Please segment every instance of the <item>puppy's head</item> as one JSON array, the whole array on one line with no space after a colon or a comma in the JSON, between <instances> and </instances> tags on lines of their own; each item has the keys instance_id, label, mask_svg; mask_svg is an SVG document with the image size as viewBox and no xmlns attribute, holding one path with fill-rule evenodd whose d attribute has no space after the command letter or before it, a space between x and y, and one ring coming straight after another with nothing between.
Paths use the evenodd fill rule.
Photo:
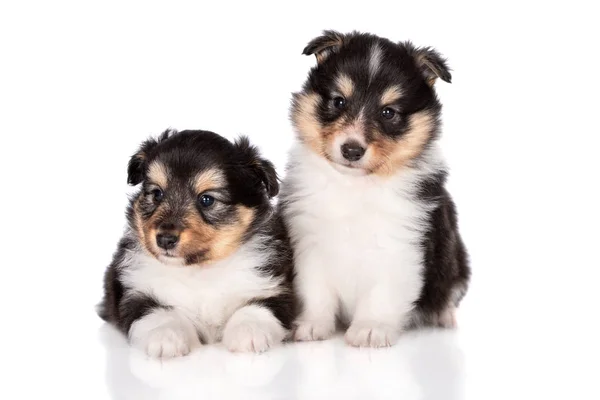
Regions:
<instances>
[{"instance_id":1,"label":"puppy's head","mask_svg":"<svg viewBox=\"0 0 600 400\"><path fill-rule=\"evenodd\" d=\"M142 246L159 260L169 263L190 265L207 263L225 258L237 249L269 214L271 209L269 198L275 196L279 189L277 176L272 164L261 157L256 149L244 137L233 143L214 133L205 131L166 131L159 138L147 140L130 160L128 170L128 183L134 185L141 184L141 190L134 196L129 212L129 221Z\"/></svg>"},{"instance_id":2,"label":"puppy's head","mask_svg":"<svg viewBox=\"0 0 600 400\"><path fill-rule=\"evenodd\" d=\"M311 41L304 50L304 54L317 56L317 64L310 72L302 91L294 94L291 116L300 140L315 152L328 160L339 170L347 173L388 175L407 165L419 156L436 135L441 106L436 96L433 86L437 78L450 83L451 75L444 59L435 51L429 48L416 48L410 43L395 43L373 35L360 33L342 34L327 30L323 35Z\"/></svg>"}]
</instances>

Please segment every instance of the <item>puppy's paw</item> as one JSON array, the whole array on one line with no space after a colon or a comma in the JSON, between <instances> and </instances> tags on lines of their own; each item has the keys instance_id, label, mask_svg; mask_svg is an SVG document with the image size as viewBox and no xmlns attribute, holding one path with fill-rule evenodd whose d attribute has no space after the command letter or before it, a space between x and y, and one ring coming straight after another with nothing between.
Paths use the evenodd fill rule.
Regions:
<instances>
[{"instance_id":1,"label":"puppy's paw","mask_svg":"<svg viewBox=\"0 0 600 400\"><path fill-rule=\"evenodd\" d=\"M335 322L313 321L307 321L301 320L297 322L295 331L294 332L294 340L299 341L311 341L324 340L328 339L332 336L335 331Z\"/></svg>"},{"instance_id":2,"label":"puppy's paw","mask_svg":"<svg viewBox=\"0 0 600 400\"><path fill-rule=\"evenodd\" d=\"M275 344L274 341L273 335L258 324L254 323L245 323L232 326L228 326L223 335L223 342L227 349L233 352L254 352L258 353L266 351Z\"/></svg>"},{"instance_id":3,"label":"puppy's paw","mask_svg":"<svg viewBox=\"0 0 600 400\"><path fill-rule=\"evenodd\" d=\"M146 352L150 357L163 358L170 358L187 355L192 349L200 344L196 331L192 324L181 317L169 311L160 310L149 314L134 323L130 330L130 339L133 346L137 347Z\"/></svg>"},{"instance_id":4,"label":"puppy's paw","mask_svg":"<svg viewBox=\"0 0 600 400\"><path fill-rule=\"evenodd\" d=\"M345 335L345 340L349 345L357 347L373 347L371 348L387 347L391 346L397 342L399 334L399 330L389 325L373 323L352 323Z\"/></svg>"},{"instance_id":5,"label":"puppy's paw","mask_svg":"<svg viewBox=\"0 0 600 400\"><path fill-rule=\"evenodd\" d=\"M260 353L281 342L285 335L285 331L279 322L268 309L259 306L251 305L236 311L224 328L222 341L226 348L233 352L253 352Z\"/></svg>"},{"instance_id":6,"label":"puppy's paw","mask_svg":"<svg viewBox=\"0 0 600 400\"><path fill-rule=\"evenodd\" d=\"M169 358L187 355L191 349L191 345L185 333L180 328L172 326L162 326L148 333L144 346L148 355L152 357L163 358Z\"/></svg>"}]
</instances>

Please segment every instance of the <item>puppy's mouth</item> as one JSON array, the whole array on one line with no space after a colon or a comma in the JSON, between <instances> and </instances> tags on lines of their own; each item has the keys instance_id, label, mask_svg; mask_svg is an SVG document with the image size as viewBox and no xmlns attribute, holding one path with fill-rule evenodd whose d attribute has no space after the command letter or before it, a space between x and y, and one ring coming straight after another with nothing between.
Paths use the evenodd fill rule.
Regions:
<instances>
[{"instance_id":1,"label":"puppy's mouth","mask_svg":"<svg viewBox=\"0 0 600 400\"><path fill-rule=\"evenodd\" d=\"M329 154L325 154L327 159L334 169L343 174L352 175L365 175L369 173L368 169L364 167L363 163L360 161L350 161L342 159L336 159L335 157L331 157Z\"/></svg>"},{"instance_id":2,"label":"puppy's mouth","mask_svg":"<svg viewBox=\"0 0 600 400\"><path fill-rule=\"evenodd\" d=\"M161 261L167 264L186 265L196 265L205 264L208 260L208 251L202 250L189 254L178 254L171 250L161 250L159 253L157 258Z\"/></svg>"},{"instance_id":3,"label":"puppy's mouth","mask_svg":"<svg viewBox=\"0 0 600 400\"><path fill-rule=\"evenodd\" d=\"M332 162L333 167L338 171L344 174L358 176L366 175L370 172L369 171L357 165L347 164L341 164L336 162Z\"/></svg>"},{"instance_id":4,"label":"puppy's mouth","mask_svg":"<svg viewBox=\"0 0 600 400\"><path fill-rule=\"evenodd\" d=\"M160 261L165 263L168 264L181 264L183 261L183 257L177 254L172 250L162 250L158 252L157 257Z\"/></svg>"}]
</instances>

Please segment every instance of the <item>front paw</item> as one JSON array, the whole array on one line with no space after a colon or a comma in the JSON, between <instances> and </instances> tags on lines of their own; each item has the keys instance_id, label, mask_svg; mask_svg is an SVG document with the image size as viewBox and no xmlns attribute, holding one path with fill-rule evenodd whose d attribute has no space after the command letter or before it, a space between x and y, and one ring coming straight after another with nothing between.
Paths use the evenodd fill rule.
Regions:
<instances>
[{"instance_id":1,"label":"front paw","mask_svg":"<svg viewBox=\"0 0 600 400\"><path fill-rule=\"evenodd\" d=\"M190 323L172 312L159 310L149 314L134 323L131 328L129 334L132 345L146 352L150 357L163 358L169 358L187 355L195 347L200 345L196 330Z\"/></svg>"},{"instance_id":2,"label":"front paw","mask_svg":"<svg viewBox=\"0 0 600 400\"><path fill-rule=\"evenodd\" d=\"M261 326L261 324L256 322L243 322L236 324L230 324L225 328L222 341L226 348L233 352L251 352L260 353L265 351L282 341L285 334L282 329L278 325L274 330L269 326Z\"/></svg>"},{"instance_id":3,"label":"front paw","mask_svg":"<svg viewBox=\"0 0 600 400\"><path fill-rule=\"evenodd\" d=\"M242 308L233 315L224 328L222 341L226 348L233 352L250 352L261 353L280 342L284 339L286 332L279 322L268 309L255 305L251 305Z\"/></svg>"},{"instance_id":4,"label":"front paw","mask_svg":"<svg viewBox=\"0 0 600 400\"><path fill-rule=\"evenodd\" d=\"M315 321L301 321L296 322L296 328L294 332L294 340L299 341L313 341L324 340L328 339L332 336L335 331L335 325L333 322Z\"/></svg>"},{"instance_id":5,"label":"front paw","mask_svg":"<svg viewBox=\"0 0 600 400\"><path fill-rule=\"evenodd\" d=\"M159 358L169 358L187 355L191 350L192 344L182 329L172 326L162 326L150 331L141 341L138 346L145 350L149 356Z\"/></svg>"},{"instance_id":6,"label":"front paw","mask_svg":"<svg viewBox=\"0 0 600 400\"><path fill-rule=\"evenodd\" d=\"M259 353L267 350L274 345L273 337L259 328L250 323L237 325L225 330L223 336L223 343L227 349L233 352L254 352Z\"/></svg>"},{"instance_id":7,"label":"front paw","mask_svg":"<svg viewBox=\"0 0 600 400\"><path fill-rule=\"evenodd\" d=\"M371 348L387 347L391 346L397 342L399 330L389 325L374 323L353 323L348 329L345 335L345 340L349 345L357 347L373 347Z\"/></svg>"}]
</instances>

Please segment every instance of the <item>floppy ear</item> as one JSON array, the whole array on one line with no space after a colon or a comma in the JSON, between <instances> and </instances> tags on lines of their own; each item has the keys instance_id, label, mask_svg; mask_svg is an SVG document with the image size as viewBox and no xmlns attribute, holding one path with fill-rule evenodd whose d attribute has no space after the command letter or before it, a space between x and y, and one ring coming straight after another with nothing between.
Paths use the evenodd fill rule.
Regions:
<instances>
[{"instance_id":1,"label":"floppy ear","mask_svg":"<svg viewBox=\"0 0 600 400\"><path fill-rule=\"evenodd\" d=\"M134 186L140 183L144 180L146 169L148 165L147 161L151 152L155 149L158 144L174 134L178 132L169 128L156 138L150 138L143 142L137 152L130 158L127 171L128 173L127 183Z\"/></svg>"},{"instance_id":2,"label":"floppy ear","mask_svg":"<svg viewBox=\"0 0 600 400\"><path fill-rule=\"evenodd\" d=\"M409 42L405 42L404 44L408 51L415 61L416 64L427 83L431 86L433 86L437 78L439 78L444 81L450 83L452 77L446 59L441 54L431 47L416 47Z\"/></svg>"},{"instance_id":3,"label":"floppy ear","mask_svg":"<svg viewBox=\"0 0 600 400\"><path fill-rule=\"evenodd\" d=\"M336 51L343 45L344 39L344 35L336 31L330 30L325 30L322 35L311 40L304 49L302 54L307 55L315 54L318 64L324 61L331 53Z\"/></svg>"},{"instance_id":4,"label":"floppy ear","mask_svg":"<svg viewBox=\"0 0 600 400\"><path fill-rule=\"evenodd\" d=\"M243 163L245 167L249 168L252 177L262 184L267 194L270 198L276 196L279 192L279 180L275 168L271 162L261 157L257 148L251 145L247 137L243 136L235 141L234 146L243 154Z\"/></svg>"}]
</instances>

